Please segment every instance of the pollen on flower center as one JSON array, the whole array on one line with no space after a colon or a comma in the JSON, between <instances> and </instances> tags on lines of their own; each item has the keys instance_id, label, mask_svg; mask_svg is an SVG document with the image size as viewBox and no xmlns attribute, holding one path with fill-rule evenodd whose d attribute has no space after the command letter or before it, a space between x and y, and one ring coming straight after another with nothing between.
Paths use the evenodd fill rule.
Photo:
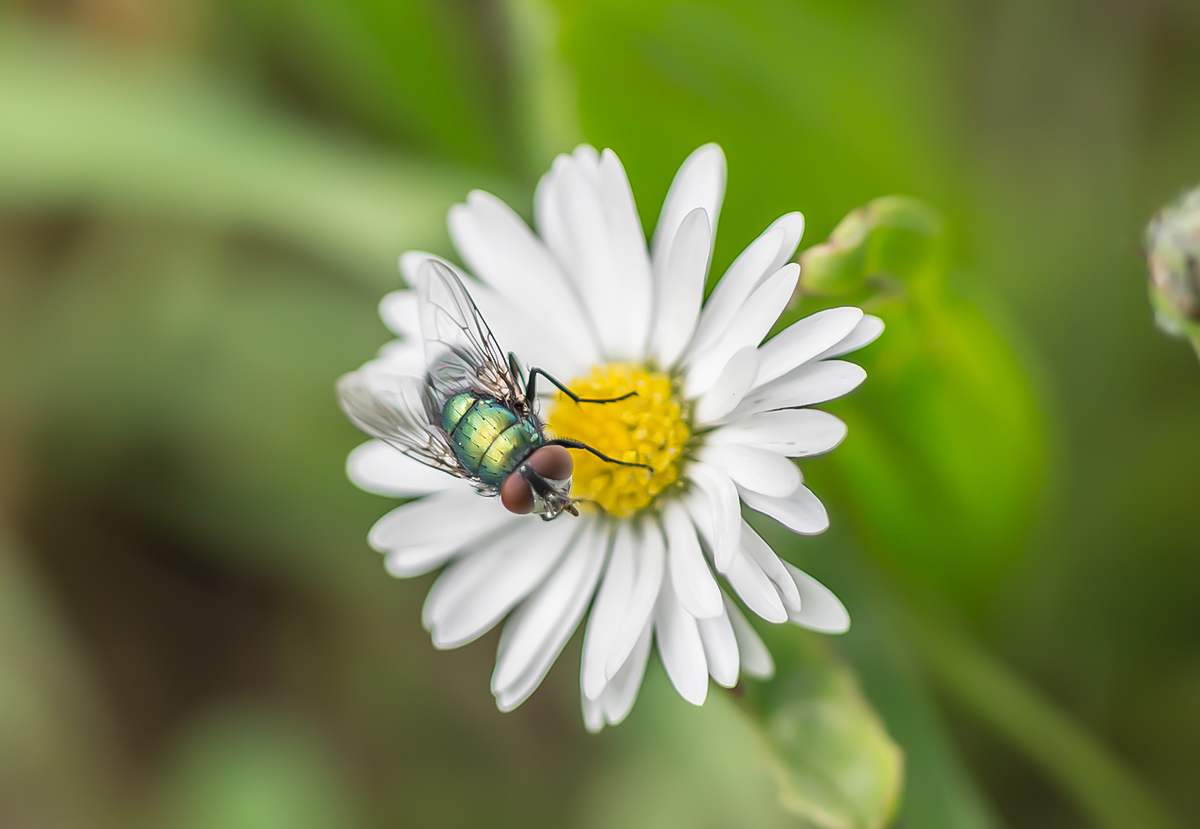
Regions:
<instances>
[{"instance_id":1,"label":"pollen on flower center","mask_svg":"<svg viewBox=\"0 0 1200 829\"><path fill-rule=\"evenodd\" d=\"M628 518L651 504L660 493L677 482L684 451L691 436L684 407L669 376L635 364L615 363L594 367L590 374L572 380L567 386L582 398L613 398L635 391L636 396L612 403L576 403L561 393L557 395L546 423L556 437L576 439L618 460L647 464L653 467L653 473L641 467L626 467L607 463L582 450L571 450L575 461L571 497L592 501L610 515Z\"/></svg>"}]
</instances>

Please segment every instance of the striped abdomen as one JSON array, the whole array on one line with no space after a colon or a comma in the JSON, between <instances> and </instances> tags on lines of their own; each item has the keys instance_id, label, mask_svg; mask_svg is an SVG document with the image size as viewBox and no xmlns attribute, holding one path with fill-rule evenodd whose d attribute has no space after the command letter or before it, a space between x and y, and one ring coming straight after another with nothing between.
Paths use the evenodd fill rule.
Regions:
<instances>
[{"instance_id":1,"label":"striped abdomen","mask_svg":"<svg viewBox=\"0 0 1200 829\"><path fill-rule=\"evenodd\" d=\"M460 393L447 400L442 413L442 425L459 460L467 470L486 484L498 486L543 440L539 425L534 418L521 419L498 401L479 397L470 393Z\"/></svg>"}]
</instances>

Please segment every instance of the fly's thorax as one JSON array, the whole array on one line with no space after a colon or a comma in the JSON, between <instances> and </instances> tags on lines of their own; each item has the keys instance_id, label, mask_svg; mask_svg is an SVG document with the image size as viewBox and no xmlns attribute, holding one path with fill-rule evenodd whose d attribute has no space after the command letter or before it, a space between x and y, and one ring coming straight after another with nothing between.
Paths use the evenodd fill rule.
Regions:
<instances>
[{"instance_id":1,"label":"fly's thorax","mask_svg":"<svg viewBox=\"0 0 1200 829\"><path fill-rule=\"evenodd\" d=\"M469 393L459 393L449 398L443 406L442 417L442 425L447 433L453 433L462 419L480 400L479 396Z\"/></svg>"},{"instance_id":2,"label":"fly's thorax","mask_svg":"<svg viewBox=\"0 0 1200 829\"><path fill-rule=\"evenodd\" d=\"M543 442L540 423L531 416L521 418L499 401L464 392L450 397L443 406L442 423L454 452L467 471L489 486L499 486L508 475Z\"/></svg>"}]
</instances>

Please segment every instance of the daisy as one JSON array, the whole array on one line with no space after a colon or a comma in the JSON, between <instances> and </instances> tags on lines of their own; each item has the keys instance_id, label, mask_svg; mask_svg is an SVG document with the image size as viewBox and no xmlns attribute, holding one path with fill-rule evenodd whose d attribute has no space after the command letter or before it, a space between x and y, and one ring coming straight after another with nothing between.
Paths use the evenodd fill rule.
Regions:
<instances>
[{"instance_id":1,"label":"daisy","mask_svg":"<svg viewBox=\"0 0 1200 829\"><path fill-rule=\"evenodd\" d=\"M408 252L399 261L408 285L416 285L431 258L455 270L503 349L561 379L582 398L628 398L603 405L578 405L560 394L538 400L548 434L580 441L620 460L652 467L620 467L575 450L571 496L580 500L579 515L544 521L507 512L498 499L481 497L468 482L413 460L377 439L356 448L347 460L350 479L369 492L414 499L385 515L368 535L392 576L411 577L445 566L426 597L422 618L437 648L454 648L473 641L503 621L491 687L500 710L512 710L532 694L586 615L581 675L583 717L592 732L625 719L637 695L653 643L675 688L689 703L702 704L711 679L732 688L741 674L769 678L773 659L736 602L766 620L833 634L848 630L849 615L831 591L778 556L741 515L743 504L802 535L827 529L827 513L791 459L830 451L845 437L846 427L830 414L807 407L847 394L866 378L861 367L835 358L874 341L884 324L853 306L826 310L801 320L763 342L796 289L800 266L790 262L803 233L803 215L791 212L775 221L730 266L705 302L703 295L726 178L724 153L710 143L685 160L669 191L648 246L626 175L615 153L584 146L556 160L535 191L536 232L494 195L476 191L449 212L451 240L473 277L428 253ZM427 369L416 292L402 289L383 298L380 315L398 337L357 373L362 377L422 377Z\"/></svg>"}]
</instances>

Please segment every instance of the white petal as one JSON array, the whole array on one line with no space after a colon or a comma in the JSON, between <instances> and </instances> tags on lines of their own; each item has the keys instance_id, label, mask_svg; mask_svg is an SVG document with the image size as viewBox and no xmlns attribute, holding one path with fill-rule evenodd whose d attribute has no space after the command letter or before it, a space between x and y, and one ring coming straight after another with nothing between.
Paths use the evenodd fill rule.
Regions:
<instances>
[{"instance_id":1,"label":"white petal","mask_svg":"<svg viewBox=\"0 0 1200 829\"><path fill-rule=\"evenodd\" d=\"M534 205L534 216L538 234L568 277L570 270L574 268L575 255L568 237L558 199L559 183L559 174L563 165L568 163L567 156L561 155L555 159L549 172L542 176L535 190Z\"/></svg>"},{"instance_id":2,"label":"white petal","mask_svg":"<svg viewBox=\"0 0 1200 829\"><path fill-rule=\"evenodd\" d=\"M727 612L735 635L740 656L741 665L747 674L766 680L774 675L774 663L769 651L757 633L731 599L727 596L723 596Z\"/></svg>"},{"instance_id":3,"label":"white petal","mask_svg":"<svg viewBox=\"0 0 1200 829\"><path fill-rule=\"evenodd\" d=\"M579 528L563 522L524 522L517 522L511 531L492 540L488 546L459 560L440 575L427 596L423 612L423 623L432 634L435 647L442 649L457 647L472 641L495 625L508 611L532 591L553 568Z\"/></svg>"},{"instance_id":4,"label":"white petal","mask_svg":"<svg viewBox=\"0 0 1200 829\"><path fill-rule=\"evenodd\" d=\"M740 546L729 567L724 573L730 585L747 606L751 610L769 622L780 624L788 620L788 614L778 590L763 571Z\"/></svg>"},{"instance_id":5,"label":"white petal","mask_svg":"<svg viewBox=\"0 0 1200 829\"><path fill-rule=\"evenodd\" d=\"M695 416L697 423L702 425L717 422L738 406L753 384L758 366L758 350L751 346L747 346L733 355L710 389L703 394L696 403Z\"/></svg>"},{"instance_id":6,"label":"white petal","mask_svg":"<svg viewBox=\"0 0 1200 829\"><path fill-rule=\"evenodd\" d=\"M393 375L404 375L416 377L422 377L427 369L423 344L420 340L393 340L381 347L375 360L371 361L367 367L369 371Z\"/></svg>"},{"instance_id":7,"label":"white petal","mask_svg":"<svg viewBox=\"0 0 1200 829\"><path fill-rule=\"evenodd\" d=\"M877 317L869 315L865 315L852 331L841 341L826 351L818 355L815 359L822 360L842 355L861 348L871 343L881 335L885 327L883 321Z\"/></svg>"},{"instance_id":8,"label":"white petal","mask_svg":"<svg viewBox=\"0 0 1200 829\"><path fill-rule=\"evenodd\" d=\"M836 360L809 362L778 379L750 390L735 410L723 419L728 423L745 416L759 412L813 405L835 399L849 393L866 379L866 372L860 367L852 363Z\"/></svg>"},{"instance_id":9,"label":"white petal","mask_svg":"<svg viewBox=\"0 0 1200 829\"><path fill-rule=\"evenodd\" d=\"M503 509L497 499L485 499L469 488L457 486L396 508L385 515L373 526L368 536L368 544L374 549L381 552L436 543L444 545L461 544L494 530L516 517Z\"/></svg>"},{"instance_id":10,"label":"white petal","mask_svg":"<svg viewBox=\"0 0 1200 829\"><path fill-rule=\"evenodd\" d=\"M736 553L740 542L741 522L740 502L735 484L729 475L717 467L700 462L694 462L689 466L688 474L697 489L698 497L685 498L685 504L705 538L713 555L714 563L719 572L724 572Z\"/></svg>"},{"instance_id":11,"label":"white petal","mask_svg":"<svg viewBox=\"0 0 1200 829\"><path fill-rule=\"evenodd\" d=\"M684 608L697 619L706 619L719 615L721 611L720 591L701 549L694 524L683 507L677 502L670 502L664 508L662 518L668 548L668 566L674 591Z\"/></svg>"},{"instance_id":12,"label":"white petal","mask_svg":"<svg viewBox=\"0 0 1200 829\"><path fill-rule=\"evenodd\" d=\"M764 540L748 525L744 525L742 533L742 549L775 586L783 603L789 614L800 610L802 598L794 580L790 576L785 564Z\"/></svg>"},{"instance_id":13,"label":"white petal","mask_svg":"<svg viewBox=\"0 0 1200 829\"><path fill-rule=\"evenodd\" d=\"M560 169L558 185L558 204L562 214L564 229L575 257L569 271L599 335L602 351L608 358L637 358L644 348L650 308L650 287L649 266L644 250L636 251L636 244L626 237L627 217L622 216L619 205L606 203L604 192L590 181L577 163L564 163Z\"/></svg>"},{"instance_id":14,"label":"white petal","mask_svg":"<svg viewBox=\"0 0 1200 829\"><path fill-rule=\"evenodd\" d=\"M714 343L740 309L754 289L758 287L767 276L776 272L793 254L803 233L804 219L800 213L790 213L777 220L738 256L717 284L704 308L688 354L701 353Z\"/></svg>"},{"instance_id":15,"label":"white petal","mask_svg":"<svg viewBox=\"0 0 1200 829\"><path fill-rule=\"evenodd\" d=\"M700 313L706 274L711 253L712 235L708 217L703 208L697 208L685 217L668 250L654 300L655 308L655 320L651 336L650 354L656 357L660 366L674 366L691 339Z\"/></svg>"},{"instance_id":16,"label":"white petal","mask_svg":"<svg viewBox=\"0 0 1200 829\"><path fill-rule=\"evenodd\" d=\"M379 313L386 326L397 336L420 342L421 334L416 292L408 288L391 292L384 296L379 305Z\"/></svg>"},{"instance_id":17,"label":"white petal","mask_svg":"<svg viewBox=\"0 0 1200 829\"><path fill-rule=\"evenodd\" d=\"M670 580L665 580L654 613L655 635L661 660L672 683L683 698L695 705L701 705L706 698L708 683L708 670L703 647L695 618L684 609L674 592Z\"/></svg>"},{"instance_id":18,"label":"white petal","mask_svg":"<svg viewBox=\"0 0 1200 829\"><path fill-rule=\"evenodd\" d=\"M612 681L634 649L639 637L648 624L664 578L665 566L665 547L661 533L655 525L648 525L640 536L635 534L633 560L635 571L628 607L620 626L612 641L605 663L605 676Z\"/></svg>"},{"instance_id":19,"label":"white petal","mask_svg":"<svg viewBox=\"0 0 1200 829\"><path fill-rule=\"evenodd\" d=\"M801 212L792 212L782 216L770 225L770 229L781 229L785 234L774 257L765 270L766 275L777 270L790 260L796 251L803 235L805 228L805 218Z\"/></svg>"},{"instance_id":20,"label":"white petal","mask_svg":"<svg viewBox=\"0 0 1200 829\"><path fill-rule=\"evenodd\" d=\"M808 535L814 535L825 531L829 525L828 514L819 499L806 487L801 485L791 494L782 498L772 498L750 490L739 490L739 494L747 506L772 518L793 532Z\"/></svg>"},{"instance_id":21,"label":"white petal","mask_svg":"<svg viewBox=\"0 0 1200 829\"><path fill-rule=\"evenodd\" d=\"M676 175L664 201L652 242L652 257L656 278L660 278L667 253L685 217L697 208L703 208L709 218L711 234L715 237L726 181L726 161L721 148L715 144L707 144L697 149L684 161Z\"/></svg>"},{"instance_id":22,"label":"white petal","mask_svg":"<svg viewBox=\"0 0 1200 829\"><path fill-rule=\"evenodd\" d=\"M412 288L414 295L421 278L421 270L425 263L430 260L438 261L448 267L461 279L466 279L465 274L456 266L439 256L425 251L414 250L406 252L399 257L399 267L407 285Z\"/></svg>"},{"instance_id":23,"label":"white petal","mask_svg":"<svg viewBox=\"0 0 1200 829\"><path fill-rule=\"evenodd\" d=\"M792 622L802 627L820 632L836 634L846 632L850 626L850 617L844 606L831 591L812 577L792 565L785 562L785 566L796 585L801 596L802 605L799 611L790 613L789 617Z\"/></svg>"},{"instance_id":24,"label":"white petal","mask_svg":"<svg viewBox=\"0 0 1200 829\"><path fill-rule=\"evenodd\" d=\"M478 277L501 295L520 301L556 341L558 347L575 351L574 359L581 367L596 362L599 358L587 319L573 286L547 248L508 206L491 194L475 191L469 195L467 204L456 205L449 213L449 227L454 244L466 263Z\"/></svg>"},{"instance_id":25,"label":"white petal","mask_svg":"<svg viewBox=\"0 0 1200 829\"><path fill-rule=\"evenodd\" d=\"M697 623L703 646L709 673L718 684L731 689L736 684L738 676L739 656L736 637L722 600L722 611L717 617L700 619Z\"/></svg>"},{"instance_id":26,"label":"white petal","mask_svg":"<svg viewBox=\"0 0 1200 829\"><path fill-rule=\"evenodd\" d=\"M759 345L790 300L799 276L799 266L793 263L778 270L753 292L712 346L703 352L689 351L685 393L688 398L697 397L709 388L733 355L742 348Z\"/></svg>"},{"instance_id":27,"label":"white petal","mask_svg":"<svg viewBox=\"0 0 1200 829\"><path fill-rule=\"evenodd\" d=\"M586 695L581 695L582 710L585 727L590 733L595 734L603 730L605 722L601 701L589 699Z\"/></svg>"},{"instance_id":28,"label":"white petal","mask_svg":"<svg viewBox=\"0 0 1200 829\"><path fill-rule=\"evenodd\" d=\"M608 288L620 301L620 312L628 340L624 355L639 358L643 355L649 333L653 308L653 294L651 265L644 233L627 175L616 154L612 150L606 149L601 153L599 162L600 190L617 268L609 276Z\"/></svg>"},{"instance_id":29,"label":"white petal","mask_svg":"<svg viewBox=\"0 0 1200 829\"><path fill-rule=\"evenodd\" d=\"M844 423L829 413L813 409L785 409L754 414L718 429L709 435L707 453L718 448L751 447L790 457L805 457L830 451L844 439L847 430ZM750 484L750 488L780 497L779 493L765 491Z\"/></svg>"},{"instance_id":30,"label":"white petal","mask_svg":"<svg viewBox=\"0 0 1200 829\"><path fill-rule=\"evenodd\" d=\"M423 574L443 564L459 552L480 547L489 538L516 522L516 517L502 509L497 510L495 502L481 497L464 487L407 504L386 515L375 527L390 519L399 523L399 536L393 536L395 528L384 531L384 540L401 539L393 549L375 547L386 554L384 567L394 577L409 577ZM438 504L439 500L455 492L463 497L447 504ZM413 531L405 535L403 528L410 521ZM451 522L438 526L439 521Z\"/></svg>"},{"instance_id":31,"label":"white petal","mask_svg":"<svg viewBox=\"0 0 1200 829\"><path fill-rule=\"evenodd\" d=\"M635 645L632 652L608 685L600 700L605 718L609 724L615 725L623 721L630 711L637 696L648 660L653 626L651 620L647 619L642 632Z\"/></svg>"},{"instance_id":32,"label":"white petal","mask_svg":"<svg viewBox=\"0 0 1200 829\"><path fill-rule=\"evenodd\" d=\"M720 470L730 477L738 486L774 497L783 497L794 491L801 484L801 476L796 465L778 452L751 446L735 444L717 444L704 447L699 455L700 460Z\"/></svg>"},{"instance_id":33,"label":"white petal","mask_svg":"<svg viewBox=\"0 0 1200 829\"><path fill-rule=\"evenodd\" d=\"M627 522L619 524L614 535L613 547L601 586L598 592L587 623L581 662L581 688L585 697L597 700L608 681L605 669L609 654L630 609L635 572L635 559L638 552L631 527Z\"/></svg>"},{"instance_id":34,"label":"white petal","mask_svg":"<svg viewBox=\"0 0 1200 829\"><path fill-rule=\"evenodd\" d=\"M581 171L587 178L591 185L598 188L600 183L600 154L592 145L584 143L579 145L572 151L571 158L578 164Z\"/></svg>"},{"instance_id":35,"label":"white petal","mask_svg":"<svg viewBox=\"0 0 1200 829\"><path fill-rule=\"evenodd\" d=\"M759 349L760 363L755 385L761 385L785 374L802 365L844 339L863 318L862 310L854 307L840 307L823 310L798 321L774 336Z\"/></svg>"},{"instance_id":36,"label":"white petal","mask_svg":"<svg viewBox=\"0 0 1200 829\"><path fill-rule=\"evenodd\" d=\"M553 572L531 596L512 614L501 635L492 685L499 709L506 711L515 708L537 688L575 629L592 595L607 552L608 535L594 526L587 527Z\"/></svg>"},{"instance_id":37,"label":"white petal","mask_svg":"<svg viewBox=\"0 0 1200 829\"><path fill-rule=\"evenodd\" d=\"M443 471L435 469L412 459L379 440L371 440L353 449L347 458L346 471L348 476L355 485L369 492L394 497L415 497L459 487L462 481Z\"/></svg>"},{"instance_id":38,"label":"white petal","mask_svg":"<svg viewBox=\"0 0 1200 829\"><path fill-rule=\"evenodd\" d=\"M395 578L406 578L425 574L444 564L458 552L462 545L456 542L434 542L416 546L396 549L386 553L384 561L385 570Z\"/></svg>"}]
</instances>

